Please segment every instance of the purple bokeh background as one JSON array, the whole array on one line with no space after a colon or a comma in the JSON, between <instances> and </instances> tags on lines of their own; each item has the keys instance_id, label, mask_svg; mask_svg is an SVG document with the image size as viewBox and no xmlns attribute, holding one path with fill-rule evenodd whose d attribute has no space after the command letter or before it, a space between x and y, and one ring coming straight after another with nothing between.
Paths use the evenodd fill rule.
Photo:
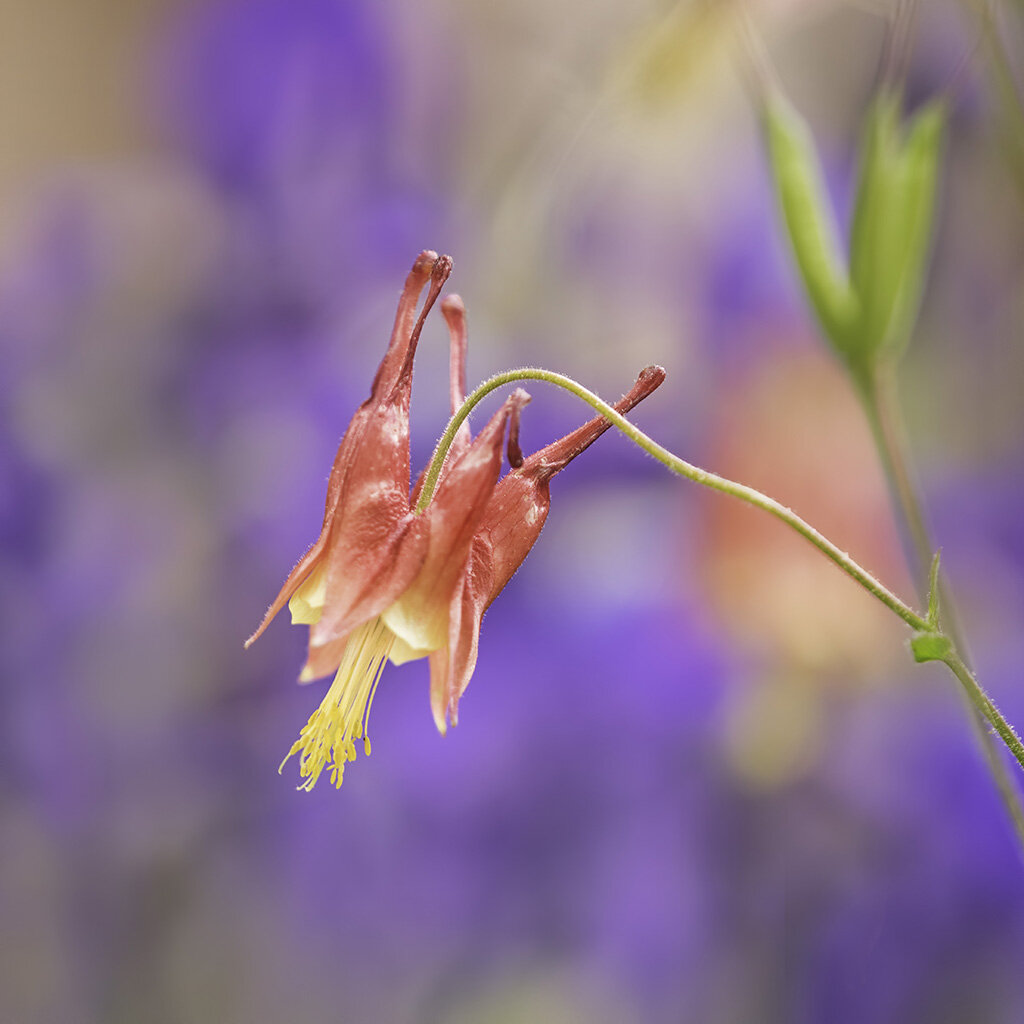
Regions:
<instances>
[{"instance_id":1,"label":"purple bokeh background","mask_svg":"<svg viewBox=\"0 0 1024 1024\"><path fill-rule=\"evenodd\" d=\"M322 692L294 685L305 637L280 620L249 653L240 645L319 526L326 475L340 434L369 387L406 269L422 247L452 252L471 322L470 381L509 365L542 362L617 395L649 361L665 363L670 380L634 417L663 442L715 470L742 472L830 530L906 588L863 422L828 398L846 387L817 348L780 241L748 103L731 68L727 28L712 19L577 5L593 33L584 45L553 6L367 3L350 0L214 0L153 7L118 77L145 129L127 150L53 163L46 174L7 189L0 297L0 623L0 1019L21 1022L504 1021L1011 1024L1024 1016L1024 869L948 678L911 664L898 626L862 610L851 584L808 568L765 527L729 513L610 434L555 481L552 518L536 550L485 619L478 667L455 730L442 741L430 724L425 664L387 670L373 710L374 755L351 766L342 789L299 794L275 769ZM955 121L932 286L906 372L908 420L939 538L970 627L980 672L1012 721L1024 724L1024 574L1022 354L1018 345L1024 211L998 146L998 107L979 68ZM765 5L765 31L788 86L816 123L837 182L849 181L858 112L870 85L881 19L833 3L812 15L793 3ZM425 331L414 389L414 460L422 464L446 421L447 340L439 317ZM953 5L923 20L914 81L937 82L972 33ZM586 416L569 400L538 385L523 424L523 446L535 449ZM879 501L851 514L844 496L850 482ZM116 4L101 4L95 32L116 18Z\"/></svg>"}]
</instances>

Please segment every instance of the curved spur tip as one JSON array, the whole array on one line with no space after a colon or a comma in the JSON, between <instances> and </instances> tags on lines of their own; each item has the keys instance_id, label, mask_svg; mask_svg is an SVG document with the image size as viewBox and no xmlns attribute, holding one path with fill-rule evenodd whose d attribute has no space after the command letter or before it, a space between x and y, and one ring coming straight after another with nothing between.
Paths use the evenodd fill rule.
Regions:
<instances>
[{"instance_id":1,"label":"curved spur tip","mask_svg":"<svg viewBox=\"0 0 1024 1024\"><path fill-rule=\"evenodd\" d=\"M645 383L654 388L658 387L666 378L667 374L664 368L658 365L653 364L644 368L640 373L637 379L638 383Z\"/></svg>"},{"instance_id":2,"label":"curved spur tip","mask_svg":"<svg viewBox=\"0 0 1024 1024\"><path fill-rule=\"evenodd\" d=\"M442 312L447 318L453 315L458 316L465 314L465 305L460 295L454 293L447 296L442 300L441 307Z\"/></svg>"},{"instance_id":3,"label":"curved spur tip","mask_svg":"<svg viewBox=\"0 0 1024 1024\"><path fill-rule=\"evenodd\" d=\"M421 252L416 259L412 268L413 272L428 274L436 265L439 258L436 252L428 249Z\"/></svg>"},{"instance_id":4,"label":"curved spur tip","mask_svg":"<svg viewBox=\"0 0 1024 1024\"><path fill-rule=\"evenodd\" d=\"M441 283L447 280L451 273L453 268L453 258L449 255L445 254L438 257L434 263L431 276L436 282Z\"/></svg>"}]
</instances>

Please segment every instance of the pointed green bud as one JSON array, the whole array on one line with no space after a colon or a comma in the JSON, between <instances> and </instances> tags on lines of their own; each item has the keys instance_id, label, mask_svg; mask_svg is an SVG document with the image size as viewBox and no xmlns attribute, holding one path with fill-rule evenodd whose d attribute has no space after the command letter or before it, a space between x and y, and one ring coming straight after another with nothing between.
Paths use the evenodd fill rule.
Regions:
<instances>
[{"instance_id":1,"label":"pointed green bud","mask_svg":"<svg viewBox=\"0 0 1024 1024\"><path fill-rule=\"evenodd\" d=\"M769 160L778 201L803 285L826 336L838 351L847 353L858 316L858 306L842 256L834 217L829 203L819 159L809 128L782 94L775 93L766 98L763 114Z\"/></svg>"},{"instance_id":2,"label":"pointed green bud","mask_svg":"<svg viewBox=\"0 0 1024 1024\"><path fill-rule=\"evenodd\" d=\"M858 329L858 349L876 349L878 336L883 330L898 286L901 240L898 212L902 193L900 123L901 101L897 94L883 92L872 104L866 116L861 146L859 175L850 240L851 281L861 303L861 314Z\"/></svg>"},{"instance_id":3,"label":"pointed green bud","mask_svg":"<svg viewBox=\"0 0 1024 1024\"><path fill-rule=\"evenodd\" d=\"M884 350L897 354L905 345L917 316L928 257L934 216L936 184L946 117L945 105L937 101L927 106L912 120L905 134L901 121L902 99L898 92L883 92L872 104L865 122L856 202L851 231L850 265L852 287L858 299L860 313L853 356L868 361Z\"/></svg>"},{"instance_id":4,"label":"pointed green bud","mask_svg":"<svg viewBox=\"0 0 1024 1024\"><path fill-rule=\"evenodd\" d=\"M905 191L902 219L904 227L904 249L900 284L883 343L897 354L906 346L918 316L930 256L936 209L936 193L947 119L947 109L944 102L935 101L920 112L912 123L903 156Z\"/></svg>"}]
</instances>

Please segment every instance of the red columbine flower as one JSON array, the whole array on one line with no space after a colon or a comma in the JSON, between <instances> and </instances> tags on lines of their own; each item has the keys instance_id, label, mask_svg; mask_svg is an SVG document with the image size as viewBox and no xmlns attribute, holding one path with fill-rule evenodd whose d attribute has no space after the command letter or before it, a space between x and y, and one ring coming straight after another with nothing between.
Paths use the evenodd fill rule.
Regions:
<instances>
[{"instance_id":1,"label":"red columbine flower","mask_svg":"<svg viewBox=\"0 0 1024 1024\"><path fill-rule=\"evenodd\" d=\"M300 753L300 771L310 789L326 766L340 785L344 763L355 758L355 739L363 739L367 752L366 727L372 695L384 663L394 650L396 661L426 655L437 638L446 636L448 599L500 471L506 424L529 398L523 390L512 394L473 443L461 443L426 513L415 515L409 499L409 412L413 359L423 323L451 269L451 259L424 251L413 266L400 299L391 341L373 383L370 398L357 410L341 442L329 480L324 519L319 538L297 564L246 646L250 646L287 602L294 622L310 625L310 650L300 678L304 682L334 671L335 678L321 706L310 719L289 754ZM415 316L417 300L429 279L430 287L419 317Z\"/></svg>"},{"instance_id":2,"label":"red columbine flower","mask_svg":"<svg viewBox=\"0 0 1024 1024\"><path fill-rule=\"evenodd\" d=\"M355 740L360 738L368 755L367 724L373 695L386 659L398 663L428 655L431 660L431 701L435 719L442 733L474 668L481 615L529 552L549 509L548 480L608 428L602 416L523 462L517 443L519 413L530 397L521 389L513 393L474 440L466 427L455 438L429 506L418 515L409 497L409 409L413 358L423 323L451 269L451 259L424 251L413 266L400 299L393 335L367 400L355 414L341 442L329 481L321 536L297 564L246 647L253 643L287 601L294 622L310 625L309 653L299 681L335 674L327 693L285 758L299 753L302 788L310 789L327 767L336 786L341 784L345 764L356 757ZM451 333L452 410L464 402L465 318L461 301L453 296L442 305ZM627 411L662 382L663 371L648 370L616 408ZM509 430L509 455L516 469L498 485L507 426ZM431 284L418 320L414 311L426 281Z\"/></svg>"},{"instance_id":3,"label":"red columbine flower","mask_svg":"<svg viewBox=\"0 0 1024 1024\"><path fill-rule=\"evenodd\" d=\"M309 657L300 679L307 680L337 669L331 687L285 758L300 754L300 773L310 790L323 770L330 767L332 781L340 787L345 762L355 759L355 739L362 739L366 754L371 751L366 729L374 692L386 659L398 664L428 655L447 640L451 596L457 586L472 543L500 473L506 426L530 397L518 388L454 462L440 483L428 508L414 520L393 551L400 571L375 605L365 605L366 619L342 636L327 632L318 644L318 628L329 617L331 594L312 575L291 597L292 622L311 624ZM399 595L395 597L396 580L402 581ZM363 571L354 559L352 573Z\"/></svg>"}]
</instances>

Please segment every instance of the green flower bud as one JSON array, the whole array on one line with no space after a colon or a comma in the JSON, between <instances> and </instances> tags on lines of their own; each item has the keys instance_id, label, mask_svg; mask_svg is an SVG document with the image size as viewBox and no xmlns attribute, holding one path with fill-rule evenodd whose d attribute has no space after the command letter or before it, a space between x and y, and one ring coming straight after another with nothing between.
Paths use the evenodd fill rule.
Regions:
<instances>
[{"instance_id":1,"label":"green flower bud","mask_svg":"<svg viewBox=\"0 0 1024 1024\"><path fill-rule=\"evenodd\" d=\"M822 170L810 131L793 107L778 93L767 98L763 113L769 158L778 200L803 285L826 336L839 352L848 352L859 315L858 304L841 253L837 230L824 185Z\"/></svg>"},{"instance_id":2,"label":"green flower bud","mask_svg":"<svg viewBox=\"0 0 1024 1024\"><path fill-rule=\"evenodd\" d=\"M858 348L873 350L877 348L893 305L899 282L903 233L899 216L903 191L900 128L901 101L895 94L882 94L872 105L865 120L861 150L859 178L850 237L850 264L852 284L862 304L858 332Z\"/></svg>"},{"instance_id":3,"label":"green flower bud","mask_svg":"<svg viewBox=\"0 0 1024 1024\"><path fill-rule=\"evenodd\" d=\"M819 159L808 127L788 102L778 93L765 101L764 118L770 165L781 210L803 286L828 340L857 374L867 373L880 354L897 355L906 344L919 310L934 220L936 184L947 113L944 102L936 101L923 108L905 129L902 120L902 97L890 89L875 99L866 118L855 207L850 234L849 272L843 259L834 218L827 199Z\"/></svg>"},{"instance_id":4,"label":"green flower bud","mask_svg":"<svg viewBox=\"0 0 1024 1024\"><path fill-rule=\"evenodd\" d=\"M885 93L874 102L866 120L856 204L851 231L850 265L852 286L860 302L860 317L856 332L856 356L865 361L880 353L898 354L907 342L919 308L934 218L936 181L946 118L945 104L933 101L914 117L905 135L900 120L902 104L897 93Z\"/></svg>"},{"instance_id":5,"label":"green flower bud","mask_svg":"<svg viewBox=\"0 0 1024 1024\"><path fill-rule=\"evenodd\" d=\"M936 208L936 193L947 118L945 102L935 101L921 111L912 124L904 154L904 179L906 183L906 196L903 212L903 221L905 226L903 270L900 289L892 311L886 343L901 350L906 344L918 315L931 250Z\"/></svg>"}]
</instances>

